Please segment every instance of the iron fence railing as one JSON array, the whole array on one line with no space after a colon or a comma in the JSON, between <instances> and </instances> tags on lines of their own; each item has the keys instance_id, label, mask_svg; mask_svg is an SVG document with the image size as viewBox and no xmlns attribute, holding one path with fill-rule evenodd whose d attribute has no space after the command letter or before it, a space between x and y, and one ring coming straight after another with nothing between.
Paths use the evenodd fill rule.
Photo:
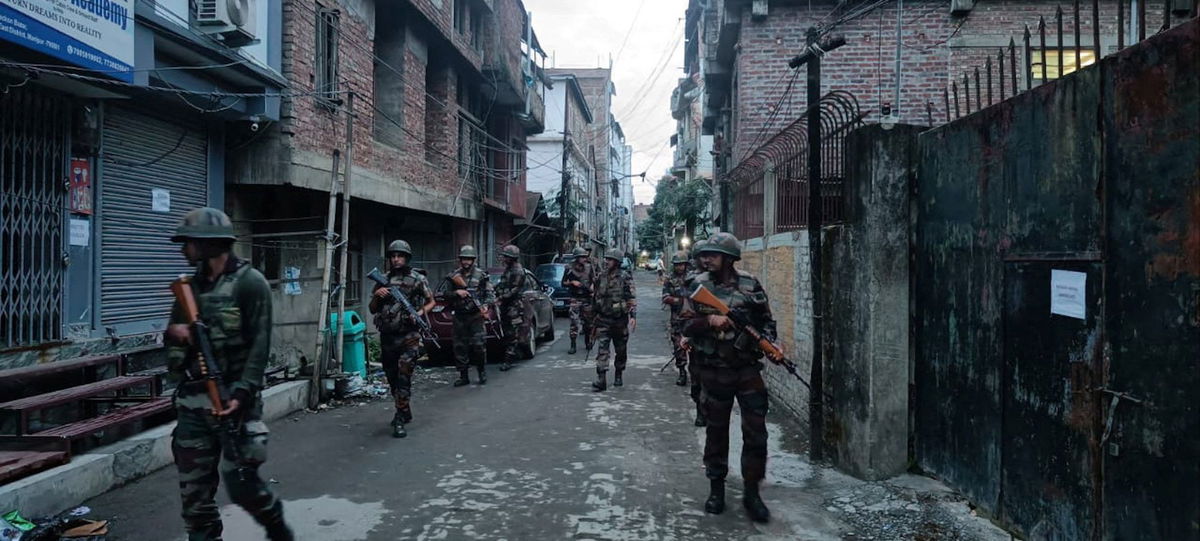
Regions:
<instances>
[{"instance_id":1,"label":"iron fence railing","mask_svg":"<svg viewBox=\"0 0 1200 541\"><path fill-rule=\"evenodd\" d=\"M797 119L747 156L726 176L734 187L734 233L741 238L754 238L770 232L784 232L807 228L809 215L808 130L807 109ZM824 96L818 104L821 121L821 174L820 195L822 223L836 223L846 219L843 192L846 135L862 124L866 113L860 111L857 99L846 91L834 91Z\"/></svg>"},{"instance_id":2,"label":"iron fence railing","mask_svg":"<svg viewBox=\"0 0 1200 541\"><path fill-rule=\"evenodd\" d=\"M931 126L968 115L1098 62L1105 56L1105 45L1110 53L1124 49L1127 45L1145 40L1148 29L1167 30L1187 19L1196 17L1200 8L1200 0L1163 0L1151 9L1148 1L1117 0L1115 7L1099 0L1092 0L1090 10L1087 14L1081 10L1081 0L1075 0L1067 13L1059 3L1048 23L1045 15L1039 16L1036 24L1026 24L1021 35L1011 37L1008 44L985 58L983 63L951 76L943 92L944 116L935 114L934 102L926 102L927 121ZM1111 31L1105 35L1102 30L1114 15L1102 13L1109 8L1115 9L1115 42ZM1086 22L1090 27L1090 36L1085 40L1083 30Z\"/></svg>"}]
</instances>

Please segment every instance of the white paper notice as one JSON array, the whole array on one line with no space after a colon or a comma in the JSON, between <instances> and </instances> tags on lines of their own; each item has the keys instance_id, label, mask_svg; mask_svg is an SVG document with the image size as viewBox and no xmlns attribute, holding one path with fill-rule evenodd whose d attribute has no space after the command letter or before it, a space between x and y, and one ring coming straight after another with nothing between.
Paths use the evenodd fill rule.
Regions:
<instances>
[{"instance_id":1,"label":"white paper notice","mask_svg":"<svg viewBox=\"0 0 1200 541\"><path fill-rule=\"evenodd\" d=\"M302 293L299 281L300 275L300 269L296 267L286 267L284 273L285 286L284 291L286 295L299 295Z\"/></svg>"},{"instance_id":2,"label":"white paper notice","mask_svg":"<svg viewBox=\"0 0 1200 541\"><path fill-rule=\"evenodd\" d=\"M170 212L170 190L155 188L151 190L152 194L152 211L166 213Z\"/></svg>"},{"instance_id":3,"label":"white paper notice","mask_svg":"<svg viewBox=\"0 0 1200 541\"><path fill-rule=\"evenodd\" d=\"M86 219L70 219L69 230L69 244L72 246L78 246L85 247L89 245L90 237L90 221Z\"/></svg>"},{"instance_id":4,"label":"white paper notice","mask_svg":"<svg viewBox=\"0 0 1200 541\"><path fill-rule=\"evenodd\" d=\"M1051 289L1051 313L1081 319L1086 319L1086 273L1061 270L1052 270Z\"/></svg>"}]
</instances>

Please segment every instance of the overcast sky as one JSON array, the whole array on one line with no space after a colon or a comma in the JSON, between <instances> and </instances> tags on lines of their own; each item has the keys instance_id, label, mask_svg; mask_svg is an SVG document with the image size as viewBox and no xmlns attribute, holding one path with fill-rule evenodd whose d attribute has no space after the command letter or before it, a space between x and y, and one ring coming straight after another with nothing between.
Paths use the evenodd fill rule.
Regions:
<instances>
[{"instance_id":1,"label":"overcast sky","mask_svg":"<svg viewBox=\"0 0 1200 541\"><path fill-rule=\"evenodd\" d=\"M667 143L676 128L669 110L672 90L683 73L683 19L688 0L523 0L532 15L534 30L555 67L607 67L611 54L613 65L613 77L617 93L614 99L614 113L634 151L632 169L635 174L647 170L647 180L656 181L669 167L673 155ZM633 182L635 198L638 203L651 203L655 194L653 184L634 177Z\"/></svg>"}]
</instances>

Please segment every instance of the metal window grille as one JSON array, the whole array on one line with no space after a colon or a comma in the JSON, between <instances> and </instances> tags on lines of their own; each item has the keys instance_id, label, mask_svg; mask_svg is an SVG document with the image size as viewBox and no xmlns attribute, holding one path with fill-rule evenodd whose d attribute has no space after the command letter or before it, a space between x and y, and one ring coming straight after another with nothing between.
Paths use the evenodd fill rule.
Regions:
<instances>
[{"instance_id":1,"label":"metal window grille","mask_svg":"<svg viewBox=\"0 0 1200 541\"><path fill-rule=\"evenodd\" d=\"M0 347L26 346L59 339L61 335L63 286L63 198L62 183L66 176L65 164L70 110L67 101L44 90L27 88L12 88L0 97Z\"/></svg>"},{"instance_id":2,"label":"metal window grille","mask_svg":"<svg viewBox=\"0 0 1200 541\"><path fill-rule=\"evenodd\" d=\"M340 15L337 10L325 8L317 9L314 84L314 90L319 93L317 98L332 101L337 98L339 63Z\"/></svg>"}]
</instances>

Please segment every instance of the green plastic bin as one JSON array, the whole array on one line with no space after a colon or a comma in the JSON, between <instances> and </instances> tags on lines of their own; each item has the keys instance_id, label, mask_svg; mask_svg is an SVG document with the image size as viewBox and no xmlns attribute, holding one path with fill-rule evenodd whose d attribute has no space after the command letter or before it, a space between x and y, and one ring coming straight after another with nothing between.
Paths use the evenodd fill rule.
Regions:
<instances>
[{"instance_id":1,"label":"green plastic bin","mask_svg":"<svg viewBox=\"0 0 1200 541\"><path fill-rule=\"evenodd\" d=\"M355 311L345 311L343 319L344 325L339 325L337 319L337 313L331 313L329 319L330 338L332 343L336 343L336 333L341 329L344 336L342 354L342 371L346 373L359 373L365 380L367 376L365 335L367 324Z\"/></svg>"}]
</instances>

